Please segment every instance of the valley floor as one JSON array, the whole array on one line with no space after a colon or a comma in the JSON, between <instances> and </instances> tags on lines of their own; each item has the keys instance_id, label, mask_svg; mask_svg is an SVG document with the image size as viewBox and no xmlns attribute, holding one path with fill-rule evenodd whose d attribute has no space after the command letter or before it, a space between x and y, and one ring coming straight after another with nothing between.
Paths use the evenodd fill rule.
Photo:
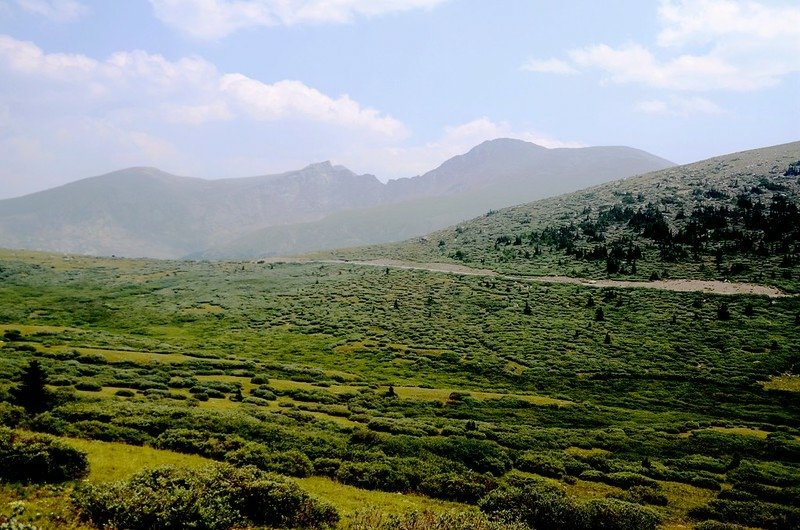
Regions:
<instances>
[{"instance_id":1,"label":"valley floor","mask_svg":"<svg viewBox=\"0 0 800 530\"><path fill-rule=\"evenodd\" d=\"M489 510L498 496L545 490L572 509L586 509L590 500L656 515L662 528L688 528L711 521L768 529L789 528L798 521L800 474L800 358L800 299L770 291L750 291L745 285L688 283L695 290L641 288L637 285L566 278L549 280L439 265L401 262L212 263L88 258L0 250L0 422L19 431L46 432L87 453L90 483L126 479L141 469L162 465L201 466L209 462L247 463L292 477L303 489L335 505L345 529L368 504L380 512ZM74 483L41 486L0 485L0 523L11 518L49 528L84 528L67 499ZM36 360L47 374L47 411L27 414L14 399L19 373Z\"/></svg>"}]
</instances>

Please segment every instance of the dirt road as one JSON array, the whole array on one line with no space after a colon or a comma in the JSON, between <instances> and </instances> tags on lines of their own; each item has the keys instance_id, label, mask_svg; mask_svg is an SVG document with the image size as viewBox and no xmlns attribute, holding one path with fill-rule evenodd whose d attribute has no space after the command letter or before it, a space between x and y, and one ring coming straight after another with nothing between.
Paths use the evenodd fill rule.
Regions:
<instances>
[{"instance_id":1,"label":"dirt road","mask_svg":"<svg viewBox=\"0 0 800 530\"><path fill-rule=\"evenodd\" d=\"M756 284L708 280L690 280L682 279L651 281L604 280L592 280L563 276L521 276L505 275L489 269L476 269L457 264L443 263L422 263L410 262L388 259L379 259L367 261L324 260L316 262L414 270L423 270L433 272L441 272L472 276L495 277L523 281L574 284L597 287L640 288L658 289L679 292L700 292L712 294L731 295L745 294L766 296L775 298L780 297L791 296L774 287Z\"/></svg>"}]
</instances>

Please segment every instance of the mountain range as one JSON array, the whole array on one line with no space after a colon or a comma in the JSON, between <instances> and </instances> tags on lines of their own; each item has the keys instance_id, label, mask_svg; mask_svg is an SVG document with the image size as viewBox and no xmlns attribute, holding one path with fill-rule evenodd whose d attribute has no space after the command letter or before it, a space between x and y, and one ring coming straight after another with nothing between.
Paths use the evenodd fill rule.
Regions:
<instances>
[{"instance_id":1,"label":"mountain range","mask_svg":"<svg viewBox=\"0 0 800 530\"><path fill-rule=\"evenodd\" d=\"M212 180L175 176L153 168L129 168L17 198L0 200L0 246L95 255L168 258L249 258L401 240L439 229L488 211L538 199L617 179L670 167L675 164L643 151L626 147L601 147L549 149L517 139L490 140L422 175L383 183L373 175L359 175L344 167L325 162L277 175Z\"/></svg>"}]
</instances>

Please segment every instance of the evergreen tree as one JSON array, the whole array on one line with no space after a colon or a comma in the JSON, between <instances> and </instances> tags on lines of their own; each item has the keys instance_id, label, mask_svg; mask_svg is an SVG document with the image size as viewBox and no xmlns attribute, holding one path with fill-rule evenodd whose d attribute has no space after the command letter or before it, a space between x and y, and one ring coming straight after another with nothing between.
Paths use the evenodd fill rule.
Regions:
<instances>
[{"instance_id":1,"label":"evergreen tree","mask_svg":"<svg viewBox=\"0 0 800 530\"><path fill-rule=\"evenodd\" d=\"M35 414L45 411L50 407L52 399L50 392L46 389L47 376L39 361L34 359L29 362L28 366L24 368L20 378L19 384L10 391L16 405L24 407L28 413Z\"/></svg>"},{"instance_id":2,"label":"evergreen tree","mask_svg":"<svg viewBox=\"0 0 800 530\"><path fill-rule=\"evenodd\" d=\"M604 312L601 306L596 309L595 316L595 320L598 321L603 321L604 319Z\"/></svg>"},{"instance_id":3,"label":"evergreen tree","mask_svg":"<svg viewBox=\"0 0 800 530\"><path fill-rule=\"evenodd\" d=\"M523 314L526 315L530 315L532 314L532 310L528 302L529 301L526 301L525 306L523 310Z\"/></svg>"}]
</instances>

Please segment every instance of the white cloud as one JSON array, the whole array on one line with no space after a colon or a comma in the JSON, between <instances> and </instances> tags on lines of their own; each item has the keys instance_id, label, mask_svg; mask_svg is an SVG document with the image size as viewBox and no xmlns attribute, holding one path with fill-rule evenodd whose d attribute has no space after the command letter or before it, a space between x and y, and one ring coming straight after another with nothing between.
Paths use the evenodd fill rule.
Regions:
<instances>
[{"instance_id":1,"label":"white cloud","mask_svg":"<svg viewBox=\"0 0 800 530\"><path fill-rule=\"evenodd\" d=\"M81 78L96 69L98 65L97 61L81 55L55 53L46 55L38 46L30 42L21 41L5 35L0 35L0 60L3 66L13 73L24 75L32 75L56 79Z\"/></svg>"},{"instance_id":2,"label":"white cloud","mask_svg":"<svg viewBox=\"0 0 800 530\"><path fill-rule=\"evenodd\" d=\"M373 16L416 9L430 9L448 0L150 0L156 16L164 23L196 38L215 39L223 37L242 29L265 26L334 23L347 23L360 16Z\"/></svg>"},{"instance_id":3,"label":"white cloud","mask_svg":"<svg viewBox=\"0 0 800 530\"><path fill-rule=\"evenodd\" d=\"M571 68L583 71L598 70L604 73L604 83L645 85L654 88L678 91L753 91L776 85L786 76L800 72L800 4L773 5L755 1L715 0L669 1L660 2L658 13L662 28L656 39L660 49L657 53L642 44L632 43L614 47L607 44L596 44L567 52L569 62L556 59L539 63L539 72L562 73Z\"/></svg>"},{"instance_id":4,"label":"white cloud","mask_svg":"<svg viewBox=\"0 0 800 530\"><path fill-rule=\"evenodd\" d=\"M553 58L545 60L532 59L526 62L521 68L522 70L540 73L547 73L564 75L577 74L578 70L573 67L568 63L558 59Z\"/></svg>"},{"instance_id":5,"label":"white cloud","mask_svg":"<svg viewBox=\"0 0 800 530\"><path fill-rule=\"evenodd\" d=\"M661 2L658 12L665 27L658 36L658 44L665 47L684 46L690 44L698 44L715 43L724 44L731 39L745 39L750 42L757 41L768 41L797 38L800 33L800 8L794 3L783 5L768 5L753 1L713 0L672 1L666 0Z\"/></svg>"},{"instance_id":6,"label":"white cloud","mask_svg":"<svg viewBox=\"0 0 800 530\"><path fill-rule=\"evenodd\" d=\"M27 12L44 17L55 22L70 22L78 19L88 14L90 11L88 7L82 3L76 0L15 0L17 5L22 9Z\"/></svg>"},{"instance_id":7,"label":"white cloud","mask_svg":"<svg viewBox=\"0 0 800 530\"><path fill-rule=\"evenodd\" d=\"M663 115L687 117L701 114L712 115L723 114L725 111L715 103L707 99L700 97L682 97L672 96L666 101L659 99L654 99L641 101L636 104L634 108L637 112L656 115Z\"/></svg>"},{"instance_id":8,"label":"white cloud","mask_svg":"<svg viewBox=\"0 0 800 530\"><path fill-rule=\"evenodd\" d=\"M571 51L569 55L575 65L584 69L600 69L606 73L605 81L620 84L637 83L660 89L700 91L713 90L753 90L773 85L779 81L776 77L765 72L760 75L756 72L745 70L720 58L708 55L702 56L682 55L664 62L659 61L651 51L639 45L629 44L616 49L606 45L598 45Z\"/></svg>"},{"instance_id":9,"label":"white cloud","mask_svg":"<svg viewBox=\"0 0 800 530\"><path fill-rule=\"evenodd\" d=\"M48 54L32 43L0 35L0 70L20 79L45 83L37 89L55 88L47 82L56 83L65 105L76 104L89 111L113 103L118 114L148 116L154 119L162 115L170 121L191 124L236 118L243 120L274 121L288 119L303 120L362 130L389 137L399 137L406 134L405 126L397 120L374 109L364 107L346 95L334 99L298 81L279 81L270 85L237 73L225 74L219 73L214 65L199 57L192 57L171 61L162 56L139 51L116 53L103 62L82 55Z\"/></svg>"},{"instance_id":10,"label":"white cloud","mask_svg":"<svg viewBox=\"0 0 800 530\"><path fill-rule=\"evenodd\" d=\"M384 178L400 178L421 174L436 167L451 157L462 154L484 141L500 138L515 138L535 143L548 148L565 147L583 147L581 143L559 140L545 134L534 131L517 130L510 124L504 121L496 122L485 116L459 125L445 127L437 140L420 145L371 147L366 149L356 148L340 157L338 161L349 167L362 171L371 171Z\"/></svg>"},{"instance_id":11,"label":"white cloud","mask_svg":"<svg viewBox=\"0 0 800 530\"><path fill-rule=\"evenodd\" d=\"M364 128L389 137L397 137L406 135L406 129L397 119L382 115L376 109L363 108L346 95L334 99L298 81L285 80L272 84L266 84L239 74L226 74L220 80L220 89L222 94L228 95L256 120L275 120L288 117L302 117L317 121L357 128Z\"/></svg>"}]
</instances>

